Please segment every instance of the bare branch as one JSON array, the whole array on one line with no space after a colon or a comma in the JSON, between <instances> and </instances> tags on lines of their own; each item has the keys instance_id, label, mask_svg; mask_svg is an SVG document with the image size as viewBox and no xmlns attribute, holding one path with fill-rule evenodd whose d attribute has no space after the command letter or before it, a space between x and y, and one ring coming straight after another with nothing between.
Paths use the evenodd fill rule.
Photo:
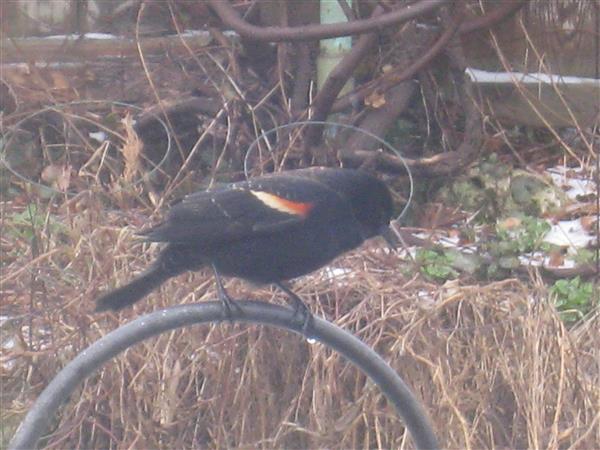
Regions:
<instances>
[{"instance_id":1,"label":"bare branch","mask_svg":"<svg viewBox=\"0 0 600 450\"><path fill-rule=\"evenodd\" d=\"M351 76L354 70L377 42L378 33L370 33L361 36L351 50L333 70L329 75L316 97L313 103L313 110L312 119L318 121L322 121L326 119L331 110L332 106L340 91ZM308 129L306 137L306 143L307 147L311 147L317 144L322 134L322 127L315 126ZM378 18L383 12L383 8L378 6L373 10L371 18Z\"/></svg>"},{"instance_id":2,"label":"bare branch","mask_svg":"<svg viewBox=\"0 0 600 450\"><path fill-rule=\"evenodd\" d=\"M441 51L445 49L448 43L457 31L461 22L462 18L460 14L456 14L451 24L430 48L418 59L408 67L399 73L391 72L386 74L355 91L350 93L336 101L332 109L334 111L339 111L347 108L358 101L362 100L370 94L376 89L380 89L384 91L412 77L418 72L427 66Z\"/></svg>"},{"instance_id":3,"label":"bare branch","mask_svg":"<svg viewBox=\"0 0 600 450\"><path fill-rule=\"evenodd\" d=\"M413 82L405 82L394 87L387 92L385 98L385 104L381 107L369 112L360 124L360 128L378 136L384 136L391 125L395 122L397 118L407 107L413 95L416 90L417 84ZM371 150L380 144L363 132L356 132L348 139L340 155L343 159L343 153L347 149Z\"/></svg>"},{"instance_id":4,"label":"bare branch","mask_svg":"<svg viewBox=\"0 0 600 450\"><path fill-rule=\"evenodd\" d=\"M501 4L490 12L482 16L464 22L461 26L459 32L460 34L464 34L493 26L505 20L522 8L529 0L507 0L509 1L497 2Z\"/></svg>"},{"instance_id":5,"label":"bare branch","mask_svg":"<svg viewBox=\"0 0 600 450\"><path fill-rule=\"evenodd\" d=\"M345 0L337 0L338 3L340 7L344 13L348 21L356 20L356 17L352 9Z\"/></svg>"},{"instance_id":6,"label":"bare branch","mask_svg":"<svg viewBox=\"0 0 600 450\"><path fill-rule=\"evenodd\" d=\"M456 81L465 114L465 125L464 138L456 150L429 157L417 159L411 159L405 158L405 162L417 174L428 176L435 176L451 174L463 168L473 161L481 145L482 136L480 115L475 107L469 79L465 74L466 62L460 44L445 46L452 70L461 78ZM354 145L347 147L341 155L343 159L353 165L372 164L378 168L393 172L404 173L405 169L404 164L396 155L365 150ZM450 18L443 13L444 22L448 24L449 30L458 28L459 20L464 10L461 1L454 12L454 17Z\"/></svg>"},{"instance_id":7,"label":"bare branch","mask_svg":"<svg viewBox=\"0 0 600 450\"><path fill-rule=\"evenodd\" d=\"M277 42L282 41L303 41L337 37L378 31L386 27L402 23L430 12L449 1L447 0L422 0L407 7L392 11L382 16L348 22L319 25L312 24L295 27L261 27L250 24L241 18L237 11L233 9L228 1L220 0L208 0L211 7L225 25L232 28L242 36L253 40Z\"/></svg>"}]
</instances>

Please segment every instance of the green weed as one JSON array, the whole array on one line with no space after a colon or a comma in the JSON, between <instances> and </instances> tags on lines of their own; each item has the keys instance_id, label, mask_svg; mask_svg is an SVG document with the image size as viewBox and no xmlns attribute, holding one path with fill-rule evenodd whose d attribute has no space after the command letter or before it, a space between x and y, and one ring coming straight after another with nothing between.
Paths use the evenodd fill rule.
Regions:
<instances>
[{"instance_id":1,"label":"green weed","mask_svg":"<svg viewBox=\"0 0 600 450\"><path fill-rule=\"evenodd\" d=\"M571 279L562 279L558 280L551 286L550 291L553 297L554 304L566 324L573 324L578 321L591 311L595 307L600 306L600 294L591 282L582 281L579 276Z\"/></svg>"},{"instance_id":2,"label":"green weed","mask_svg":"<svg viewBox=\"0 0 600 450\"><path fill-rule=\"evenodd\" d=\"M460 274L452 266L452 258L446 253L425 249L419 249L416 255L416 259L420 266L421 272L427 277L434 280L441 281L455 278Z\"/></svg>"}]
</instances>

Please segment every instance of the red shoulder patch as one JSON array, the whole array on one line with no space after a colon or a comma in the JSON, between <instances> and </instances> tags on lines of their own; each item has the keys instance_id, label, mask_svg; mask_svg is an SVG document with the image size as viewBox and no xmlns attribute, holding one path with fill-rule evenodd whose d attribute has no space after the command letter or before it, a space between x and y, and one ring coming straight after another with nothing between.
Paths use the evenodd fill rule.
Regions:
<instances>
[{"instance_id":1,"label":"red shoulder patch","mask_svg":"<svg viewBox=\"0 0 600 450\"><path fill-rule=\"evenodd\" d=\"M289 200L267 192L251 190L249 191L260 201L265 205L280 212L305 217L306 217L315 205L312 203L297 202Z\"/></svg>"}]
</instances>

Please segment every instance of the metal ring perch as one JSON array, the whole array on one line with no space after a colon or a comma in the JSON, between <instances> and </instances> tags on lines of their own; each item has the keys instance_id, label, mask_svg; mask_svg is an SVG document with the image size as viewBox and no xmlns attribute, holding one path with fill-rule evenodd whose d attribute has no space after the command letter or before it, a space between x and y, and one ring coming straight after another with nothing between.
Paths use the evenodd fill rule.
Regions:
<instances>
[{"instance_id":1,"label":"metal ring perch","mask_svg":"<svg viewBox=\"0 0 600 450\"><path fill-rule=\"evenodd\" d=\"M9 445L9 449L32 449L46 430L57 409L69 396L78 384L103 364L127 348L147 338L181 327L203 323L220 322L224 319L222 302L211 301L195 304L174 306L145 315L107 334L78 355L60 371L41 394L19 427ZM370 377L394 406L410 432L418 449L439 449L435 435L422 408L402 379L382 358L359 339L328 321L315 317L310 329L311 335L306 337L319 341L340 353ZM240 322L270 325L302 334L300 325L292 309L258 301L239 301L240 309L231 311L231 320Z\"/></svg>"}]
</instances>

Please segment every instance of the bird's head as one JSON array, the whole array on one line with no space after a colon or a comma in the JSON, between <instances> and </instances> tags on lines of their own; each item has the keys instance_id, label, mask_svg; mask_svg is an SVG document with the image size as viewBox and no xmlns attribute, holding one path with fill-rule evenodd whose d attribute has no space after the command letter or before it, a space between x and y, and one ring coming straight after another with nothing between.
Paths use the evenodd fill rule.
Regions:
<instances>
[{"instance_id":1,"label":"bird's head","mask_svg":"<svg viewBox=\"0 0 600 450\"><path fill-rule=\"evenodd\" d=\"M350 192L347 197L352 206L354 214L360 225L364 239L369 238L381 234L385 235L393 215L393 204L390 192L384 182L372 176L368 175L369 176L358 180L356 184L350 188Z\"/></svg>"},{"instance_id":2,"label":"bird's head","mask_svg":"<svg viewBox=\"0 0 600 450\"><path fill-rule=\"evenodd\" d=\"M390 192L385 183L369 173L359 170L333 168L314 167L297 171L303 176L309 177L325 184L348 201L361 228L362 236L366 239L381 234L385 235L393 213L393 205Z\"/></svg>"}]
</instances>

